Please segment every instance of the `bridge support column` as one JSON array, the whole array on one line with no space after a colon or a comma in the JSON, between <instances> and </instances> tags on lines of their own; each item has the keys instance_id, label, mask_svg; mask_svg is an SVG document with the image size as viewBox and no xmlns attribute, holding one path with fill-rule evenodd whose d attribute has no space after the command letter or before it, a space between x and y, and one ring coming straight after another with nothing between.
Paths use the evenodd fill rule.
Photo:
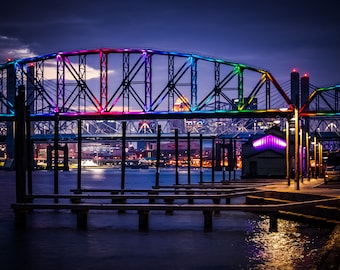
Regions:
<instances>
[{"instance_id":1,"label":"bridge support column","mask_svg":"<svg viewBox=\"0 0 340 270\"><path fill-rule=\"evenodd\" d=\"M204 219L204 229L207 231L211 231L212 229L212 211L203 211Z\"/></svg>"},{"instance_id":2,"label":"bridge support column","mask_svg":"<svg viewBox=\"0 0 340 270\"><path fill-rule=\"evenodd\" d=\"M147 210L140 210L138 211L139 217L139 229L142 230L146 230L148 229L149 217L149 211Z\"/></svg>"}]
</instances>

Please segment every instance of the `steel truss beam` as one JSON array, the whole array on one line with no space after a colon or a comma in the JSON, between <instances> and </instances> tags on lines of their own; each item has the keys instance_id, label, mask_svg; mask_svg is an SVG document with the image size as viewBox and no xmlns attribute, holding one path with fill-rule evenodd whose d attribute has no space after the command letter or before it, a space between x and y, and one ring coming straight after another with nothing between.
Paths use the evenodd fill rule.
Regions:
<instances>
[{"instance_id":1,"label":"steel truss beam","mask_svg":"<svg viewBox=\"0 0 340 270\"><path fill-rule=\"evenodd\" d=\"M215 119L264 118L291 117L294 107L286 93L272 75L267 71L237 63L191 54L143 49L97 49L69 52L62 52L13 61L0 65L0 105L1 119L13 121L14 107L10 101L19 85L25 85L27 90L26 103L31 109L31 118L49 122L57 112L62 121L77 119L84 119L93 121L97 119L117 121L133 119L189 119L200 118ZM322 126L312 122L315 118L330 117L339 117L339 85L331 87L316 89L299 111L299 117L311 119L311 126ZM13 68L15 76L15 85L8 86L7 70ZM183 111L179 112L175 110L176 101L180 101ZM203 64L213 68L211 74L202 68ZM202 77L211 81L202 86ZM254 104L260 100L262 105L254 109ZM97 77L89 76L89 72L97 72Z\"/></svg>"},{"instance_id":2,"label":"steel truss beam","mask_svg":"<svg viewBox=\"0 0 340 270\"><path fill-rule=\"evenodd\" d=\"M286 94L275 80L272 75L265 71L240 64L196 55L171 52L148 50L114 49L99 49L70 52L63 52L14 61L0 66L0 70L5 70L9 65L14 63L16 67L16 84L24 84L28 80L34 85L35 91L33 97L35 104L33 114L57 112L61 113L72 112L80 113L97 112L135 112L141 113L152 112L156 113L173 111L175 99L179 99L185 109L192 112L199 112L203 110L220 110L237 111L248 110L251 103L261 92L264 82L266 86L265 93L260 99L265 99L265 108L258 108L262 110L275 109L270 102L271 96L278 93L284 101L286 109L292 111L293 106ZM112 86L110 82L109 59L112 55L122 56L122 78L116 89L109 95ZM214 67L214 77L210 76L214 81L214 87L204 98L205 89L200 89L198 77L203 76L209 80L209 74L200 75L200 62L212 63ZM168 56L167 79L162 86L158 84L156 89L152 89L155 84L153 78L159 78L159 70L154 77L155 70L160 68L154 66L152 59L160 56ZM87 59L90 55L99 56L98 79L99 88L94 87L87 82L87 71L89 64ZM253 90L245 89L244 82L246 75L245 71L260 75L260 81L254 86ZM52 84L55 80L55 95L46 89L45 80ZM51 63L54 59L55 66L55 79L46 78L45 74L53 72ZM31 63L35 64L35 74L27 73L25 66ZM226 76L221 77L221 66L232 68ZM139 84L145 85L143 92L133 86ZM183 59L182 64L175 66L176 59ZM49 61L48 67L49 71L45 71L45 61ZM167 99L167 110L164 110L164 104ZM236 85L232 85L234 78L237 78ZM235 89L237 93L233 94L229 89ZM190 86L188 91L181 87ZM78 64L73 58L78 56ZM272 84L276 90L273 94Z\"/></svg>"},{"instance_id":3,"label":"steel truss beam","mask_svg":"<svg viewBox=\"0 0 340 270\"><path fill-rule=\"evenodd\" d=\"M340 117L340 89L340 85L335 85L328 87L322 88L318 88L313 91L309 97L306 103L300 108L299 114L303 117L311 117L315 116L322 117L332 117L330 116Z\"/></svg>"}]
</instances>

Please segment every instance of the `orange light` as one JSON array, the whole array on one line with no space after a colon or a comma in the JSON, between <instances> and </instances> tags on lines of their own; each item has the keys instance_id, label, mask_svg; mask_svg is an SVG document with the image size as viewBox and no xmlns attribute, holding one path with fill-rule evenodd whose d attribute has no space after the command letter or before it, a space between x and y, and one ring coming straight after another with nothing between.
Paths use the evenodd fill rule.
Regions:
<instances>
[{"instance_id":1,"label":"orange light","mask_svg":"<svg viewBox=\"0 0 340 270\"><path fill-rule=\"evenodd\" d=\"M295 68L293 68L292 72L297 72L297 69Z\"/></svg>"},{"instance_id":2,"label":"orange light","mask_svg":"<svg viewBox=\"0 0 340 270\"><path fill-rule=\"evenodd\" d=\"M7 58L7 62L9 62L13 60L11 58Z\"/></svg>"},{"instance_id":3,"label":"orange light","mask_svg":"<svg viewBox=\"0 0 340 270\"><path fill-rule=\"evenodd\" d=\"M304 75L304 77L308 77L308 73L304 73L303 77Z\"/></svg>"}]
</instances>

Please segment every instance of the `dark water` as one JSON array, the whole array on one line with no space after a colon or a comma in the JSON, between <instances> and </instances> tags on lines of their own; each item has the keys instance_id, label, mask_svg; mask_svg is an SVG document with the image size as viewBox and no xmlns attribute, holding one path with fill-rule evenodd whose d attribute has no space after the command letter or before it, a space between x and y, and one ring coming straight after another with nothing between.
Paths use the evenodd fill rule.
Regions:
<instances>
[{"instance_id":1,"label":"dark water","mask_svg":"<svg viewBox=\"0 0 340 270\"><path fill-rule=\"evenodd\" d=\"M85 232L76 230L76 217L68 211L35 211L28 215L27 228L21 231L14 228L14 216L9 204L15 201L15 172L0 171L0 269L45 269L77 269L81 270L94 269L98 270L103 269L314 269L321 248L327 240L330 231L295 222L279 220L277 232L269 232L269 221L266 216L259 216L251 213L237 212L223 212L218 216L213 216L213 229L210 233L203 230L203 214L198 212L176 212L172 215L166 215L161 211L150 212L148 232L138 231L138 215L133 211L129 211L124 214L106 211L90 212L88 218L88 228ZM120 174L118 170L87 169L82 172L83 187L104 188L120 188ZM155 182L154 170L127 170L125 188L150 188ZM53 172L45 171L34 171L33 193L53 193ZM59 173L59 193L69 193L70 188L76 188L76 171ZM162 170L161 174L160 185L173 184L175 180L174 170ZM199 181L199 171L192 171L191 176L192 183ZM187 171L182 171L180 177L181 184L187 182ZM207 171L205 175L206 182L211 176ZM243 198L232 201L232 203L240 203ZM216 181L222 177L220 172L216 176Z\"/></svg>"}]
</instances>

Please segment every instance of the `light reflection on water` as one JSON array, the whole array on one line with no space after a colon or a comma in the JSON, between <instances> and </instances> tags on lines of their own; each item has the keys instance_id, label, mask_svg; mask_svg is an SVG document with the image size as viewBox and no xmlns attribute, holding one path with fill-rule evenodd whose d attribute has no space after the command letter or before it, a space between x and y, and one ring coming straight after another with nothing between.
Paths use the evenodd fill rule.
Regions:
<instances>
[{"instance_id":1,"label":"light reflection on water","mask_svg":"<svg viewBox=\"0 0 340 270\"><path fill-rule=\"evenodd\" d=\"M246 241L249 245L250 249L248 253L250 265L254 265L254 269L283 269L287 270L294 269L316 269L316 263L319 257L320 247L324 245L329 232L325 229L320 229L311 227L296 222L278 219L278 232L269 232L269 219L263 217L262 220L256 221L251 221L253 227L253 231L248 236Z\"/></svg>"}]
</instances>

